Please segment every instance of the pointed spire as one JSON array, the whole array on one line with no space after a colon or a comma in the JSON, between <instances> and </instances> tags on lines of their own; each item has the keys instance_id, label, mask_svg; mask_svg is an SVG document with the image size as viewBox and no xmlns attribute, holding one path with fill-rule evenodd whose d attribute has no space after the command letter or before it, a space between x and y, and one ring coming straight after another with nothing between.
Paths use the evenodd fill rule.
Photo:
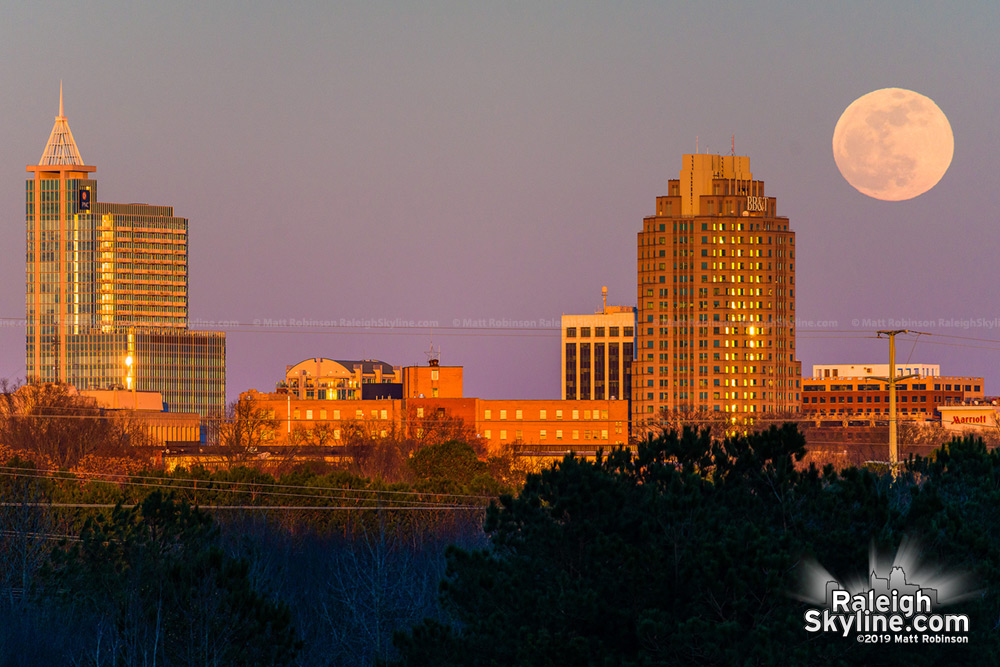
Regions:
<instances>
[{"instance_id":1,"label":"pointed spire","mask_svg":"<svg viewBox=\"0 0 1000 667\"><path fill-rule=\"evenodd\" d=\"M64 115L62 81L60 85L59 114L56 118L53 128L38 165L84 165L83 161Z\"/></svg>"}]
</instances>

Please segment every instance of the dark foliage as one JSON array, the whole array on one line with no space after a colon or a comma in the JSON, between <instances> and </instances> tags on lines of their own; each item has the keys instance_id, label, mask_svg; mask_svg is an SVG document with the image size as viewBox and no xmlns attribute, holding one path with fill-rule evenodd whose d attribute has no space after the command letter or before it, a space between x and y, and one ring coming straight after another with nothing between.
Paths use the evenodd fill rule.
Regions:
<instances>
[{"instance_id":1,"label":"dark foliage","mask_svg":"<svg viewBox=\"0 0 1000 667\"><path fill-rule=\"evenodd\" d=\"M96 621L95 631L108 636L104 651L107 662L154 662L165 665L211 664L216 665L287 665L300 647L291 624L291 613L286 605L273 602L250 585L248 562L227 556L219 546L218 532L206 514L154 492L135 508L116 507L110 516L99 515L87 522L79 541L53 551L51 567L44 570L41 594L57 594L64 599L64 607L78 615L81 622Z\"/></svg>"},{"instance_id":2,"label":"dark foliage","mask_svg":"<svg viewBox=\"0 0 1000 667\"><path fill-rule=\"evenodd\" d=\"M895 480L863 470L798 470L795 464L805 453L803 438L791 425L720 442L689 431L642 444L636 454L621 449L594 463L568 456L560 464L529 479L518 497L504 497L485 520L491 543L489 550L451 549L441 597L453 621L429 620L397 638L401 665L706 665L997 664L1000 642L997 632L1000 552L1000 457L974 442L956 442L935 461L913 461L912 472ZM807 605L793 598L806 557L815 557L834 573L866 575L870 545L892 553L906 535L922 538L925 557L948 568L966 569L985 593L945 610L971 615L969 645L867 645L835 635L805 633L803 615Z\"/></svg>"}]
</instances>

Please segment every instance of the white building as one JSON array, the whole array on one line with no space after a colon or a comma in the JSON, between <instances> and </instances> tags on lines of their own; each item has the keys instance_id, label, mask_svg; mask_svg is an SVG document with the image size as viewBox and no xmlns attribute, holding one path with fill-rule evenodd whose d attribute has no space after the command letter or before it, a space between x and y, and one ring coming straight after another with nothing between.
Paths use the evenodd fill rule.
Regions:
<instances>
[{"instance_id":1,"label":"white building","mask_svg":"<svg viewBox=\"0 0 1000 667\"><path fill-rule=\"evenodd\" d=\"M889 371L889 364L835 364L831 365L813 365L812 377L817 378L844 377L856 378L873 377L888 377ZM920 377L940 377L940 366L936 364L908 363L897 363L895 370L896 376L911 375L916 375Z\"/></svg>"}]
</instances>

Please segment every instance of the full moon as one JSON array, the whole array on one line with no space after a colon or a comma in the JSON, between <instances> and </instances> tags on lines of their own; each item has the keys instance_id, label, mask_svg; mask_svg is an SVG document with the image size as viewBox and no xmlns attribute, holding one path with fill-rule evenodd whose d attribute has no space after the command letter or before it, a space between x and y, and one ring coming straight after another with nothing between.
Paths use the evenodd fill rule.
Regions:
<instances>
[{"instance_id":1,"label":"full moon","mask_svg":"<svg viewBox=\"0 0 1000 667\"><path fill-rule=\"evenodd\" d=\"M945 115L931 99L913 91L897 88L886 88L866 94L849 105L836 124L832 141L834 159L843 177L861 193L884 201L901 201L919 196L937 184L949 168L954 153L954 140L951 127Z\"/></svg>"}]
</instances>

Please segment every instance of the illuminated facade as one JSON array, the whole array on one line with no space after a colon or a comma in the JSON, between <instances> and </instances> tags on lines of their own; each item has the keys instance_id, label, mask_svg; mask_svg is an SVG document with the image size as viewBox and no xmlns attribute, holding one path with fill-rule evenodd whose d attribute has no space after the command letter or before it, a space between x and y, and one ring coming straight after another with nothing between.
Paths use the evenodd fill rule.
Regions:
<instances>
[{"instance_id":1,"label":"illuminated facade","mask_svg":"<svg viewBox=\"0 0 1000 667\"><path fill-rule=\"evenodd\" d=\"M337 400L361 400L367 398L400 398L402 389L402 374L399 368L377 360L335 360L324 358L312 358L287 367L284 380L277 385L278 391L286 391L300 399Z\"/></svg>"},{"instance_id":2,"label":"illuminated facade","mask_svg":"<svg viewBox=\"0 0 1000 667\"><path fill-rule=\"evenodd\" d=\"M876 378L888 376L888 364L866 365L818 365L813 367L814 377L802 378L802 411L806 416L821 418L889 418L889 386ZM983 377L941 376L939 365L917 364L905 364L896 368L897 377L914 373L918 375L897 383L897 414L900 419L935 419L940 416L942 406L959 405L984 400Z\"/></svg>"},{"instance_id":3,"label":"illuminated facade","mask_svg":"<svg viewBox=\"0 0 1000 667\"><path fill-rule=\"evenodd\" d=\"M594 453L599 448L606 450L629 442L628 405L626 401L596 400L490 400L475 398L416 398L369 400L329 400L292 398L289 394L251 392L244 393L280 424L274 435L276 445L286 444L291 436L298 431L305 442L319 442L322 436L325 445L341 445L351 425L363 425L372 435L385 436L399 432L418 436L427 419L458 419L471 428L489 451L495 452L503 445L515 445L534 453L540 451Z\"/></svg>"},{"instance_id":4,"label":"illuminated facade","mask_svg":"<svg viewBox=\"0 0 1000 667\"><path fill-rule=\"evenodd\" d=\"M765 195L764 182L753 179L747 156L684 155L680 178L668 181L667 194L656 198L656 213L646 218L638 235L637 260L638 347L632 373L633 428L659 423L662 413L708 411L728 413L733 419L753 419L756 414L798 411L800 403L800 362L795 359L794 296L795 237L787 218L776 215L776 198Z\"/></svg>"},{"instance_id":5,"label":"illuminated facade","mask_svg":"<svg viewBox=\"0 0 1000 667\"><path fill-rule=\"evenodd\" d=\"M373 400L383 398L460 398L463 394L463 367L440 366L437 360L432 360L428 366L397 367L378 360L335 360L324 358L312 358L287 367L284 380L277 384L277 391L291 394L302 400Z\"/></svg>"},{"instance_id":6,"label":"illuminated facade","mask_svg":"<svg viewBox=\"0 0 1000 667\"><path fill-rule=\"evenodd\" d=\"M499 400L463 397L463 367L442 365L434 358L425 366L396 367L379 361L338 361L316 357L287 367L285 379L274 393L247 391L241 397L251 398L280 424L273 437L276 445L286 444L293 436L301 442L328 445L341 445L351 429L360 425L374 436L404 433L410 437L421 437L421 429L432 429L428 422L456 419L467 425L491 452L504 445L513 445L533 454L554 452L561 456L567 451L594 454L598 448L608 449L629 443L629 413L627 400ZM362 397L357 387L386 387L400 382L404 390L399 397L386 395Z\"/></svg>"},{"instance_id":7,"label":"illuminated facade","mask_svg":"<svg viewBox=\"0 0 1000 667\"><path fill-rule=\"evenodd\" d=\"M63 381L84 390L136 385L139 391L160 392L171 411L196 412L203 416L225 408L225 333L188 331L187 219L174 216L172 207L99 202L95 167L84 164L65 117L60 92L60 110L39 164L26 167L31 176L26 182L26 376L32 381Z\"/></svg>"},{"instance_id":8,"label":"illuminated facade","mask_svg":"<svg viewBox=\"0 0 1000 667\"><path fill-rule=\"evenodd\" d=\"M592 315L563 315L561 321L561 367L562 371L561 394L563 400L597 400L612 399L630 400L631 392L631 373L635 342L636 308L629 306L608 306L606 302L606 288L604 288L604 303L601 310Z\"/></svg>"}]
</instances>

